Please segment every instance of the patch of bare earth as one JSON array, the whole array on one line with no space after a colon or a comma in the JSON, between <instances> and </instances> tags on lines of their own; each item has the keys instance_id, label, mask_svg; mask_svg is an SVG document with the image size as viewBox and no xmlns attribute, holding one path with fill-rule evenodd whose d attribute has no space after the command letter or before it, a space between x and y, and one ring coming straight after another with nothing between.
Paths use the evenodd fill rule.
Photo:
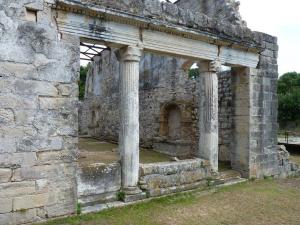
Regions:
<instances>
[{"instance_id":1,"label":"patch of bare earth","mask_svg":"<svg viewBox=\"0 0 300 225\"><path fill-rule=\"evenodd\" d=\"M300 154L291 154L290 159L292 161L299 165L300 165Z\"/></svg>"}]
</instances>

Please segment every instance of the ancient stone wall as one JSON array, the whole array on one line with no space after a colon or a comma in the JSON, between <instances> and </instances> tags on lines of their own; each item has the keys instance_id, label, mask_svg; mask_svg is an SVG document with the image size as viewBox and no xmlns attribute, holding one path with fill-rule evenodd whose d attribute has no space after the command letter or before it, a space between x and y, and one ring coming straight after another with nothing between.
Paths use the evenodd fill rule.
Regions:
<instances>
[{"instance_id":1,"label":"ancient stone wall","mask_svg":"<svg viewBox=\"0 0 300 225\"><path fill-rule=\"evenodd\" d=\"M257 71L250 76L250 88L251 92L250 96L252 108L250 122L251 126L250 137L250 170L251 176L255 176L260 177L274 175L285 176L292 172L291 169L292 164L286 160L282 160L281 151L278 151L277 144L277 134L278 130L277 115L277 108L278 106L277 93L278 66L277 61L278 51L277 38L266 34L260 33L264 49L260 55L260 59Z\"/></svg>"},{"instance_id":2,"label":"ancient stone wall","mask_svg":"<svg viewBox=\"0 0 300 225\"><path fill-rule=\"evenodd\" d=\"M81 101L79 101L78 112L78 131L80 135L87 135L88 133L88 118L89 111L88 104L85 104Z\"/></svg>"},{"instance_id":3,"label":"ancient stone wall","mask_svg":"<svg viewBox=\"0 0 300 225\"><path fill-rule=\"evenodd\" d=\"M219 90L218 94L219 102L218 100L219 108L218 116L219 122L219 160L224 161L231 161L232 154L231 150L233 138L233 116L232 81L232 75L230 70L218 73L219 87L218 85Z\"/></svg>"},{"instance_id":4,"label":"ancient stone wall","mask_svg":"<svg viewBox=\"0 0 300 225\"><path fill-rule=\"evenodd\" d=\"M11 224L28 223L48 218L75 213L76 206L76 194L74 161L77 149L77 104L78 88L77 84L79 65L79 39L70 36L58 34L51 10L47 3L53 1L29 0L20 0L16 1L2 0L0 4L0 151L0 224Z\"/></svg>"}]
</instances>

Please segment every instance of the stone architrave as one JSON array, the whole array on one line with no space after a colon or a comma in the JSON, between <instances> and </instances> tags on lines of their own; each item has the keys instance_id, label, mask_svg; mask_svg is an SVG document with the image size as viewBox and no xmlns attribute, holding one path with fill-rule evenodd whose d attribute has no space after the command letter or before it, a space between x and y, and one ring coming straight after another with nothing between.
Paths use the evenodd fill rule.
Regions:
<instances>
[{"instance_id":1,"label":"stone architrave","mask_svg":"<svg viewBox=\"0 0 300 225\"><path fill-rule=\"evenodd\" d=\"M198 156L205 159L209 160L213 169L216 173L218 170L218 81L217 72L220 70L221 64L218 60L215 61L200 61L198 65L199 65L200 74L199 81L200 102L199 107L199 145Z\"/></svg>"},{"instance_id":2,"label":"stone architrave","mask_svg":"<svg viewBox=\"0 0 300 225\"><path fill-rule=\"evenodd\" d=\"M129 194L133 194L139 189L137 188L139 169L139 63L142 52L140 47L128 46L120 50L120 122L119 145L119 149L121 157L122 171L122 187L125 192Z\"/></svg>"}]
</instances>

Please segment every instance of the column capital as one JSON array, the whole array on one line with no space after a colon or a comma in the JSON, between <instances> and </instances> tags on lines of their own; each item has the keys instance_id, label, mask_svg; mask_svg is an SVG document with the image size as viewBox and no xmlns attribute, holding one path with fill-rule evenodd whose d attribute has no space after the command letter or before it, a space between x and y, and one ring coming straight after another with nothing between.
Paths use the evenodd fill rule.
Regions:
<instances>
[{"instance_id":1,"label":"column capital","mask_svg":"<svg viewBox=\"0 0 300 225\"><path fill-rule=\"evenodd\" d=\"M142 47L140 46L127 46L125 47L120 49L120 56L121 61L128 61L139 62L142 54Z\"/></svg>"},{"instance_id":2,"label":"column capital","mask_svg":"<svg viewBox=\"0 0 300 225\"><path fill-rule=\"evenodd\" d=\"M209 61L204 61L204 60L199 62L198 64L200 73L210 72L214 72L215 73L220 72L222 64L221 63L219 60L220 59L215 59L217 60Z\"/></svg>"}]
</instances>

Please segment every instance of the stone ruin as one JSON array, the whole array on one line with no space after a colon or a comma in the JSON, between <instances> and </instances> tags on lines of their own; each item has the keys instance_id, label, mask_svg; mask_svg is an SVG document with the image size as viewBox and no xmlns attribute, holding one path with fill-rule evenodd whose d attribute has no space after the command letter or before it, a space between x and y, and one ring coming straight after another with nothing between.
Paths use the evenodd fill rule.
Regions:
<instances>
[{"instance_id":1,"label":"stone ruin","mask_svg":"<svg viewBox=\"0 0 300 225\"><path fill-rule=\"evenodd\" d=\"M277 95L276 90L278 73L277 62L277 38L263 33L251 31L242 20L237 10L239 5L233 1L180 0L176 4L152 0L0 0L0 191L0 224L21 224L41 221L60 216L73 215L76 211L76 206L79 201L88 212L122 204L116 197L123 195L122 200L126 202L200 187L220 175L218 162L222 137L225 128L222 124L229 123L232 141L224 152L230 152L231 167L245 178L270 176L283 177L299 173L298 167L289 161L285 150L277 148ZM101 88L96 81L91 81L96 87L87 86L87 102L92 101L113 113L112 117L119 118L120 124L116 124L109 130L95 109L95 124L86 131L93 136L115 138L118 129L119 159L107 164L99 162L81 167L78 157L78 106L78 85L80 62L80 42L102 43L112 50L94 58L94 69L100 70L100 61L106 59L115 60L114 49L118 51L118 65L112 66L110 72L119 85L109 82ZM152 145L163 142L158 138L165 137L187 141L188 151L194 158L172 162L152 163L140 163L139 150L141 133L141 144ZM145 119L139 120L139 107L152 107L159 110L151 125L156 126L154 134ZM183 65L187 60L199 64L199 79L188 80ZM180 136L178 132L168 133L168 121L178 117L179 110L185 114L182 118L191 129L186 130L176 119L171 130L181 129ZM154 88L148 100L146 94L155 82L164 83L165 95L160 95ZM161 60L165 63L149 74L142 69ZM221 65L231 66L230 75L217 75ZM232 101L232 107L227 107L223 98L229 88L231 94L228 101ZM104 94L98 98L106 101L102 104L97 103L97 91ZM230 119L221 117L230 109ZM165 74L164 78L157 75L160 70ZM102 98L110 91L116 94ZM163 81L169 76L172 84ZM89 75L100 79L96 72ZM120 103L116 110L117 97ZM174 86L176 98L172 96ZM149 133L153 142L148 140ZM166 145L157 148L166 149ZM141 93L139 104L139 89Z\"/></svg>"},{"instance_id":2,"label":"stone ruin","mask_svg":"<svg viewBox=\"0 0 300 225\"><path fill-rule=\"evenodd\" d=\"M148 53L145 53L141 60L139 76L139 99L140 145L146 148L153 149L162 153L177 157L196 157L199 136L198 135L198 105L197 80L189 77L189 69L194 62L176 57L170 57ZM119 126L120 122L119 115L119 62L117 58L117 49L113 50L105 50L98 56L94 57L91 67L88 73L86 82L85 99L80 103L79 112L79 134L98 138L105 141L114 142L118 142ZM218 74L219 84L218 90L219 102L219 161L230 161L230 145L233 142L232 137L233 128L232 117L233 102L231 88L231 75L230 71L225 71Z\"/></svg>"}]
</instances>

